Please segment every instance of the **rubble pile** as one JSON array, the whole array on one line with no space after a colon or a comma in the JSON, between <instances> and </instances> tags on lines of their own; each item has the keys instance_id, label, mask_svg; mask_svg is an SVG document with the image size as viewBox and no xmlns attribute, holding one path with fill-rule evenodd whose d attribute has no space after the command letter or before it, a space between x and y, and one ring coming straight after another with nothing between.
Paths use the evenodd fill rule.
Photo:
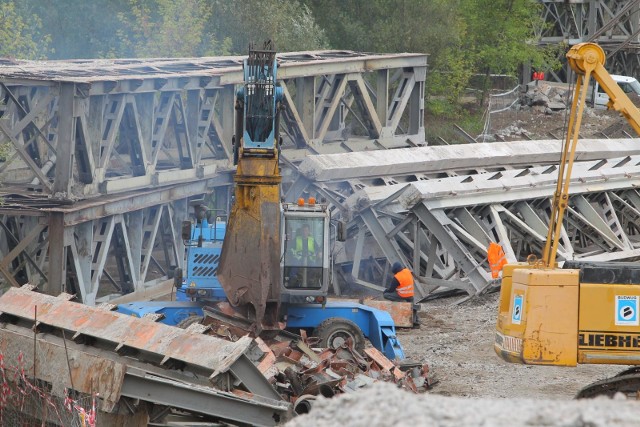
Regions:
<instances>
[{"instance_id":1,"label":"rubble pile","mask_svg":"<svg viewBox=\"0 0 640 427\"><path fill-rule=\"evenodd\" d=\"M496 136L500 139L510 138L517 137L530 137L530 133L522 127L518 126L518 125L522 124L522 121L516 121L515 123L507 127L496 132Z\"/></svg>"},{"instance_id":2,"label":"rubble pile","mask_svg":"<svg viewBox=\"0 0 640 427\"><path fill-rule=\"evenodd\" d=\"M360 351L356 350L352 338L347 338L342 346L334 348L317 348L317 338L308 336L302 329L299 336L291 333L282 333L269 340L257 337L247 355L283 398L294 405L294 411L298 413L307 413L317 396L331 397L341 393L349 393L377 382L393 383L398 387L414 393L421 393L431 388L435 382L428 365L404 361L396 362L390 360L376 348L368 347ZM204 323L208 333L234 342L250 332L243 325L229 318L220 319L220 311L205 310ZM216 307L228 312L224 303ZM201 327L204 325L193 325L193 327Z\"/></svg>"},{"instance_id":3,"label":"rubble pile","mask_svg":"<svg viewBox=\"0 0 640 427\"><path fill-rule=\"evenodd\" d=\"M306 407L300 407L300 401L308 401L310 396L314 397L320 394L329 398L335 394L352 392L379 381L394 383L399 387L416 393L425 391L432 385L428 365L412 364L399 366L387 359L381 352L374 348L366 348L362 354L354 349L353 342L349 339L340 347L336 349L312 347L314 340L303 335L302 340L276 341L267 345L261 338L256 338L257 346L263 353L259 360L254 361L260 370L282 396L294 404L294 410L299 413L305 412Z\"/></svg>"},{"instance_id":4,"label":"rubble pile","mask_svg":"<svg viewBox=\"0 0 640 427\"><path fill-rule=\"evenodd\" d=\"M535 81L527 85L526 91L521 98L521 106L530 108L534 111L549 114L558 111L563 111L570 106L571 95L568 86L556 85L543 81Z\"/></svg>"}]
</instances>

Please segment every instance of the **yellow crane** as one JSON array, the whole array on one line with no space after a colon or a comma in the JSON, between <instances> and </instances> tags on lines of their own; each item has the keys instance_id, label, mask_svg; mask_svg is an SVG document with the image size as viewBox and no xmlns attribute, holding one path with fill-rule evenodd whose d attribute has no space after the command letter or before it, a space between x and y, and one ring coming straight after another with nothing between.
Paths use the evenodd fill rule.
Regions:
<instances>
[{"instance_id":1,"label":"yellow crane","mask_svg":"<svg viewBox=\"0 0 640 427\"><path fill-rule=\"evenodd\" d=\"M602 48L594 43L582 43L572 47L567 54L568 62L578 76L572 103L567 133L562 152L556 189L553 196L547 239L540 259L531 258L528 262L504 266L494 347L497 354L507 362L541 365L574 366L578 364L610 364L639 365L612 378L592 384L581 391L578 397L588 397L600 394L613 394L618 391L635 395L640 389L640 264L624 263L596 263L584 265L580 268L558 268L556 258L562 227L563 218L569 202L569 187L581 123L590 79L594 78L609 96L608 108L620 112L640 135L640 112L604 68L606 56Z\"/></svg>"}]
</instances>

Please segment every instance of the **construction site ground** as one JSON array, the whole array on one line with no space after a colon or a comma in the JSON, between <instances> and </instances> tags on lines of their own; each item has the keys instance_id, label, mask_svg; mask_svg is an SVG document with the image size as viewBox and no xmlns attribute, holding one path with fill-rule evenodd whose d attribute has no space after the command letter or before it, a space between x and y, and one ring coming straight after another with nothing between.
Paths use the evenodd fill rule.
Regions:
<instances>
[{"instance_id":1,"label":"construction site ground","mask_svg":"<svg viewBox=\"0 0 640 427\"><path fill-rule=\"evenodd\" d=\"M488 427L623 427L639 425L640 404L618 395L613 399L605 398L574 400L575 395L583 386L623 371L627 366L597 365L582 365L574 367L533 366L507 363L500 359L493 350L496 316L499 294L493 293L458 304L460 296L436 300L421 304L421 329L400 329L398 335L409 358L429 364L432 373L438 382L431 390L421 394L412 394L387 383L378 383L353 393L336 396L331 399L318 398L310 413L293 419L287 426L319 427L340 425L371 427L385 426Z\"/></svg>"},{"instance_id":2,"label":"construction site ground","mask_svg":"<svg viewBox=\"0 0 640 427\"><path fill-rule=\"evenodd\" d=\"M528 139L537 140L563 138L568 121L568 111L556 111L551 114L546 114L533 107L526 107L519 109L513 109L491 115L490 122L490 133L499 135L504 141ZM586 108L582 119L580 138L605 138L605 135L612 138L619 138L635 134L626 120L614 111ZM528 138L522 135L525 133Z\"/></svg>"},{"instance_id":3,"label":"construction site ground","mask_svg":"<svg viewBox=\"0 0 640 427\"><path fill-rule=\"evenodd\" d=\"M421 319L421 329L400 329L399 336L409 358L428 363L439 382L433 389L432 393L449 396L473 397L552 399L572 399L581 388L592 382L614 375L626 367L607 365L581 365L577 367L554 367L511 364L500 359L493 350L499 293L492 293L458 305L459 297L436 300L422 304Z\"/></svg>"}]
</instances>

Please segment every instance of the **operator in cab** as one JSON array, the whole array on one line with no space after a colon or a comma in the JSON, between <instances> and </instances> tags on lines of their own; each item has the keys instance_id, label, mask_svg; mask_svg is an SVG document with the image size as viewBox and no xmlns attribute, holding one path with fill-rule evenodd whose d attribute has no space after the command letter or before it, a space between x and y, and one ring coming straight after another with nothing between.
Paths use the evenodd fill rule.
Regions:
<instances>
[{"instance_id":1,"label":"operator in cab","mask_svg":"<svg viewBox=\"0 0 640 427\"><path fill-rule=\"evenodd\" d=\"M322 285L322 249L319 243L312 234L310 224L304 223L299 229L291 242L290 249L287 249L287 257L284 270L285 287L290 288L306 287L313 288L320 288Z\"/></svg>"},{"instance_id":2,"label":"operator in cab","mask_svg":"<svg viewBox=\"0 0 640 427\"><path fill-rule=\"evenodd\" d=\"M383 293L384 298L391 301L402 302L409 302L413 303L414 299L414 280L411 271L407 268L403 267L399 262L395 262L392 266L393 279L391 281L390 285Z\"/></svg>"},{"instance_id":3,"label":"operator in cab","mask_svg":"<svg viewBox=\"0 0 640 427\"><path fill-rule=\"evenodd\" d=\"M300 235L296 236L293 250L294 256L298 262L298 265L312 265L314 262L308 262L315 258L316 258L319 253L317 245L313 236L310 235L310 226L307 224L303 224Z\"/></svg>"}]
</instances>

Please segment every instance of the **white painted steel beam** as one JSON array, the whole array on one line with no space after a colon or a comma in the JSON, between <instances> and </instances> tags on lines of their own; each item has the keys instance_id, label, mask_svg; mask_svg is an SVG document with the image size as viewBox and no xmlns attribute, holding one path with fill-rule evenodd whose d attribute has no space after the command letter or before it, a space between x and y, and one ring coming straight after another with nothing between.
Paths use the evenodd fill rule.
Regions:
<instances>
[{"instance_id":1,"label":"white painted steel beam","mask_svg":"<svg viewBox=\"0 0 640 427\"><path fill-rule=\"evenodd\" d=\"M410 264L416 274L429 273L421 281L445 286L449 280L452 288L464 289L471 294L480 292L491 283L486 257L488 242L496 241L503 245L509 261L523 260L531 253L539 253L546 238L550 199L555 189L560 145L558 141L527 141L518 143L477 144L453 147L421 147L380 152L314 156L304 160L299 166L300 178L291 185L287 198L303 194L326 196L342 216L360 229L358 242L371 242L366 254L361 250L353 254L353 268L360 267L372 253L390 262L399 259ZM640 245L640 150L637 138L625 140L585 140L580 142L570 191L573 195L566 225L561 231L559 259L631 259ZM417 226L424 238L415 243L415 232L406 231L409 219L416 216L419 220ZM384 218L389 221L384 230L370 226L371 221L362 221L364 217ZM452 270L433 267L438 265L450 265ZM357 270L351 274L359 278Z\"/></svg>"}]
</instances>

